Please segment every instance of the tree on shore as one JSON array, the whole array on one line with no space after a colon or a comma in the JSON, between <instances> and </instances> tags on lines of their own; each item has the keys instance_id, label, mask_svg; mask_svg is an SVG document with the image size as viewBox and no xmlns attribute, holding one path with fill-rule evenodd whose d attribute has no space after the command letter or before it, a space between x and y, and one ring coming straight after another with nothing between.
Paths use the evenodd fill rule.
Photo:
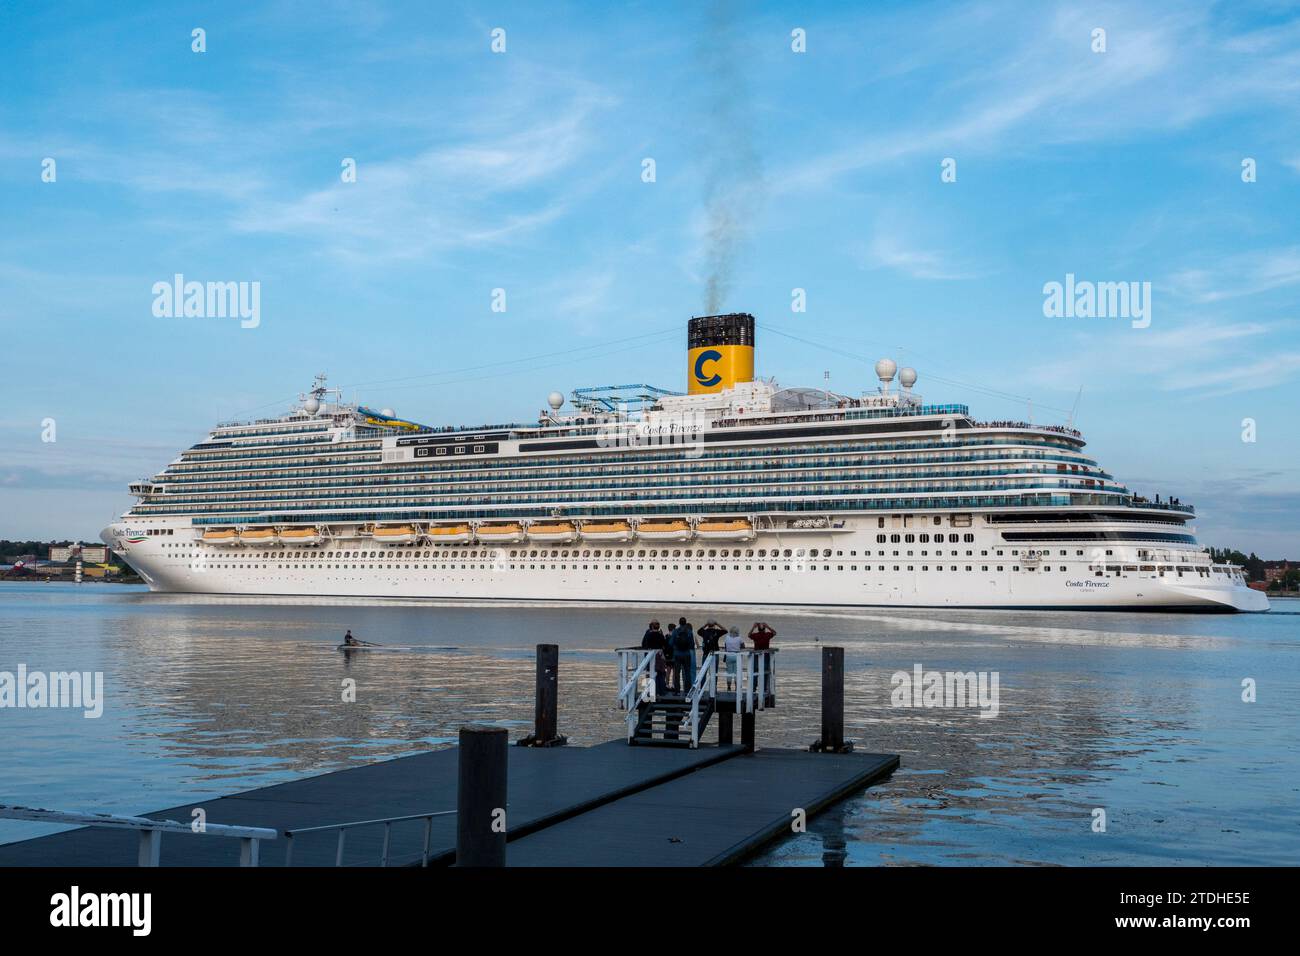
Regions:
<instances>
[{"instance_id":1,"label":"tree on shore","mask_svg":"<svg viewBox=\"0 0 1300 956\"><path fill-rule=\"evenodd\" d=\"M1219 549L1211 546L1208 550L1213 561L1217 563L1225 563L1239 565L1245 569L1249 581L1260 581L1265 580L1265 562L1253 552L1248 556L1234 549Z\"/></svg>"}]
</instances>

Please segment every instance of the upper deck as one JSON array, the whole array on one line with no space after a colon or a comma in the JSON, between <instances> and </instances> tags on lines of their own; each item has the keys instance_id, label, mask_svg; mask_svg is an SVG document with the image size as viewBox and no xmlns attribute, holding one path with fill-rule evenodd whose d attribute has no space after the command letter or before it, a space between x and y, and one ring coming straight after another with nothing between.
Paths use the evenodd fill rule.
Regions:
<instances>
[{"instance_id":1,"label":"upper deck","mask_svg":"<svg viewBox=\"0 0 1300 956\"><path fill-rule=\"evenodd\" d=\"M640 405L620 401L618 388L575 400L576 410L561 416L555 395L535 423L429 427L341 401L328 402L320 387L287 416L220 425L153 479L132 486L141 495L133 515L187 514L199 523L391 519L524 518L541 514L630 515L927 509L1122 507L1144 504L1083 452L1084 438L1075 428L1012 420L978 421L964 404L928 404L909 391L848 397L821 390L780 388L757 380L709 394L682 396L633 385Z\"/></svg>"}]
</instances>

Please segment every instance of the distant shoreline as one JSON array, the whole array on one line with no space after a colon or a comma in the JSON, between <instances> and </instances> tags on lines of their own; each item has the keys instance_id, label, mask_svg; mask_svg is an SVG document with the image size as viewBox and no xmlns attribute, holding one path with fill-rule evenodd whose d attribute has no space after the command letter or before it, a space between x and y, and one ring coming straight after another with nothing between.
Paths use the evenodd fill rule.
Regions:
<instances>
[{"instance_id":1,"label":"distant shoreline","mask_svg":"<svg viewBox=\"0 0 1300 956\"><path fill-rule=\"evenodd\" d=\"M67 576L61 576L0 577L0 582L5 584L14 583L49 583L90 584L145 584L144 580L137 577L125 579L118 577L109 579L94 577L84 577L79 583Z\"/></svg>"}]
</instances>

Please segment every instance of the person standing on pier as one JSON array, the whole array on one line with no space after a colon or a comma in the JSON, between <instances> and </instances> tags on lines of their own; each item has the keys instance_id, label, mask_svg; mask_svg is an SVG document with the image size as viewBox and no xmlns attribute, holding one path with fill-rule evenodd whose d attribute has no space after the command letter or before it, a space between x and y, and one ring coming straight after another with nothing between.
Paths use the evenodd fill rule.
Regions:
<instances>
[{"instance_id":1,"label":"person standing on pier","mask_svg":"<svg viewBox=\"0 0 1300 956\"><path fill-rule=\"evenodd\" d=\"M701 665L705 663L709 655L718 651L720 639L724 637L727 633L726 629L720 626L715 619L710 619L705 626L700 629L699 634L702 652Z\"/></svg>"},{"instance_id":2,"label":"person standing on pier","mask_svg":"<svg viewBox=\"0 0 1300 956\"><path fill-rule=\"evenodd\" d=\"M665 649L667 645L667 641L657 620L652 620L642 639L641 646L642 650L657 650L661 651Z\"/></svg>"},{"instance_id":3,"label":"person standing on pier","mask_svg":"<svg viewBox=\"0 0 1300 956\"><path fill-rule=\"evenodd\" d=\"M662 697L667 694L670 669L664 650L660 650L655 653L654 661L655 677L656 698Z\"/></svg>"},{"instance_id":4,"label":"person standing on pier","mask_svg":"<svg viewBox=\"0 0 1300 956\"><path fill-rule=\"evenodd\" d=\"M738 669L738 654L745 646L744 641L740 636L738 627L732 626L723 644L725 653L724 660L728 676L728 690L732 689L734 685L734 679Z\"/></svg>"},{"instance_id":5,"label":"person standing on pier","mask_svg":"<svg viewBox=\"0 0 1300 956\"><path fill-rule=\"evenodd\" d=\"M666 657L669 642L663 633L657 620L652 620L642 639L641 646L642 650L649 650L655 652L652 664L655 684L656 697L661 697L666 693L669 668Z\"/></svg>"},{"instance_id":6,"label":"person standing on pier","mask_svg":"<svg viewBox=\"0 0 1300 956\"><path fill-rule=\"evenodd\" d=\"M669 671L669 679L671 688L674 694L680 692L680 672L678 668L674 648L677 631L677 626L670 624L665 633L665 647L663 652Z\"/></svg>"},{"instance_id":7,"label":"person standing on pier","mask_svg":"<svg viewBox=\"0 0 1300 956\"><path fill-rule=\"evenodd\" d=\"M748 634L755 651L768 651L772 640L776 635L775 630L765 622L756 622ZM769 667L766 671L765 683L770 685L771 677L771 672ZM762 692L767 693L767 687L763 687Z\"/></svg>"},{"instance_id":8,"label":"person standing on pier","mask_svg":"<svg viewBox=\"0 0 1300 956\"><path fill-rule=\"evenodd\" d=\"M693 629L683 616L673 634L672 645L674 657L675 682L684 679L687 689L694 684L696 675L696 642Z\"/></svg>"}]
</instances>

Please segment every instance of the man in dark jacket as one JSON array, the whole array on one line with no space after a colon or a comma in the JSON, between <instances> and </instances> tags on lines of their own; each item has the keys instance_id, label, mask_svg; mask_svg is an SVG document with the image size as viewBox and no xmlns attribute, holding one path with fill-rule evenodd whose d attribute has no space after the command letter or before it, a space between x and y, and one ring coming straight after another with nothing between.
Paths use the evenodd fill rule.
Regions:
<instances>
[{"instance_id":1,"label":"man in dark jacket","mask_svg":"<svg viewBox=\"0 0 1300 956\"><path fill-rule=\"evenodd\" d=\"M667 639L663 633L657 620L652 620L642 639L641 649L655 652L652 663L656 692L656 697L664 696L667 690L667 679L669 670L666 659L667 646Z\"/></svg>"},{"instance_id":2,"label":"man in dark jacket","mask_svg":"<svg viewBox=\"0 0 1300 956\"><path fill-rule=\"evenodd\" d=\"M656 620L650 622L649 626L644 635L641 644L642 650L663 650L666 646L666 639L660 627L660 623Z\"/></svg>"},{"instance_id":3,"label":"man in dark jacket","mask_svg":"<svg viewBox=\"0 0 1300 956\"><path fill-rule=\"evenodd\" d=\"M683 616L673 634L672 647L674 654L675 668L685 680L685 685L687 689L694 684L696 675L696 641L693 629Z\"/></svg>"},{"instance_id":4,"label":"man in dark jacket","mask_svg":"<svg viewBox=\"0 0 1300 956\"><path fill-rule=\"evenodd\" d=\"M702 660L702 665L709 655L718 651L721 638L725 637L727 633L726 629L720 626L716 620L710 619L706 625L699 630L699 636L701 640Z\"/></svg>"}]
</instances>

